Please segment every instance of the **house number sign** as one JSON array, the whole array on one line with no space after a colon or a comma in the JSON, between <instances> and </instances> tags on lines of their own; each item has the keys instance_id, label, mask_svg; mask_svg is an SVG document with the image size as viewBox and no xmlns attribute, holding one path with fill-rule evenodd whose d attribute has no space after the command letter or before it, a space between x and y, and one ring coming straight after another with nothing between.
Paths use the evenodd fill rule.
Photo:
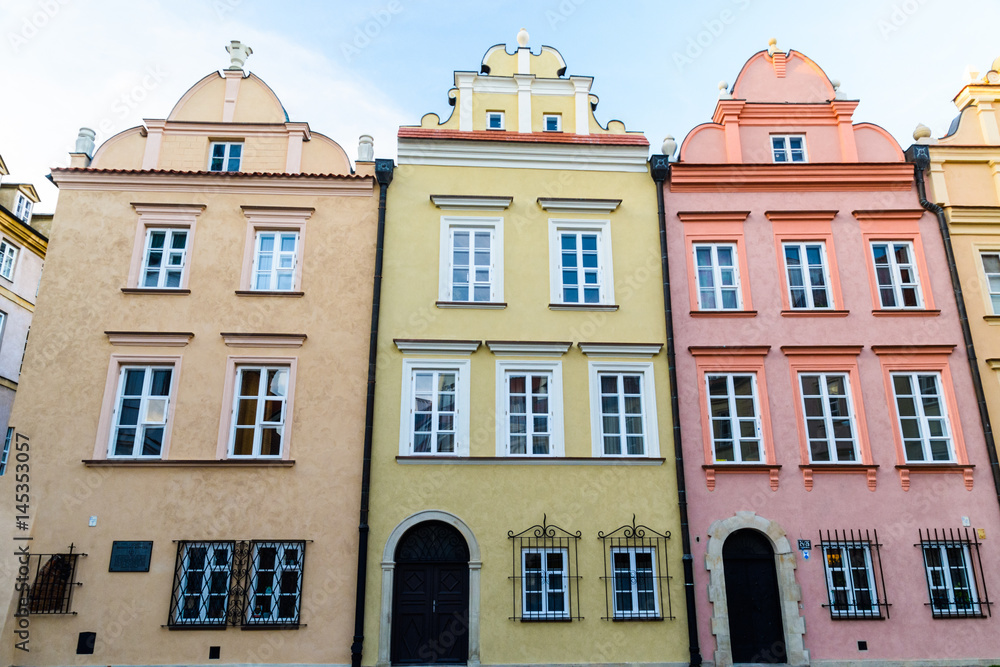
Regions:
<instances>
[{"instance_id":1,"label":"house number sign","mask_svg":"<svg viewBox=\"0 0 1000 667\"><path fill-rule=\"evenodd\" d=\"M109 572L149 572L151 553L153 541L113 541L109 568Z\"/></svg>"},{"instance_id":2,"label":"house number sign","mask_svg":"<svg viewBox=\"0 0 1000 667\"><path fill-rule=\"evenodd\" d=\"M812 548L811 544L811 540L798 539L798 549L804 551L809 550Z\"/></svg>"}]
</instances>

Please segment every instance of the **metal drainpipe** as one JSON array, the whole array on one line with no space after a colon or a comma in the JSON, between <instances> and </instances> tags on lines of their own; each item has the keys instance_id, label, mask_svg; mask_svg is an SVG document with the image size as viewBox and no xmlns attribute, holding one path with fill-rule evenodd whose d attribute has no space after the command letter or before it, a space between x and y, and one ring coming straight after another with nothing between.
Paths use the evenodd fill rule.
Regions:
<instances>
[{"instance_id":1,"label":"metal drainpipe","mask_svg":"<svg viewBox=\"0 0 1000 667\"><path fill-rule=\"evenodd\" d=\"M374 410L378 327L379 319L387 190L392 180L394 164L391 159L377 159L375 163L375 176L380 187L379 197L376 248L369 353L361 490L355 619L355 628L351 652L351 667L361 667L364 636L366 579L369 528L368 521Z\"/></svg>"},{"instance_id":2,"label":"metal drainpipe","mask_svg":"<svg viewBox=\"0 0 1000 667\"><path fill-rule=\"evenodd\" d=\"M651 174L657 189L658 213L666 334L666 340L675 461L683 556L682 558L690 651L690 667L699 667L702 663L698 634L695 593L693 575L693 560L687 509L685 476L684 471L674 337L672 322L672 303L670 289L669 266L665 220L664 185L670 171L668 157L664 155L653 155L650 160Z\"/></svg>"},{"instance_id":3,"label":"metal drainpipe","mask_svg":"<svg viewBox=\"0 0 1000 667\"><path fill-rule=\"evenodd\" d=\"M914 175L919 201L922 207L936 215L944 245L951 280L959 316L967 358L970 368L977 400L981 424L984 433L991 470L998 501L1000 504L1000 465L993 435L980 372L969 323L949 230L943 208L927 200L924 179L924 173L930 163L929 146L918 144L910 147L907 151L907 159L914 164Z\"/></svg>"}]
</instances>

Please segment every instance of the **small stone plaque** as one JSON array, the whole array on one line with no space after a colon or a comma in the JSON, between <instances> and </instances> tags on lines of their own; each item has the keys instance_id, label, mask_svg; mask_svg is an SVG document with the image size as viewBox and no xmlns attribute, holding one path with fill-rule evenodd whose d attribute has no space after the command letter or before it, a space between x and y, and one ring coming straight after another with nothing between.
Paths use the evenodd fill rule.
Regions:
<instances>
[{"instance_id":1,"label":"small stone plaque","mask_svg":"<svg viewBox=\"0 0 1000 667\"><path fill-rule=\"evenodd\" d=\"M149 572L151 553L153 541L113 541L109 568L109 572Z\"/></svg>"},{"instance_id":2,"label":"small stone plaque","mask_svg":"<svg viewBox=\"0 0 1000 667\"><path fill-rule=\"evenodd\" d=\"M799 550L804 550L802 551L808 550L812 548L811 544L811 540L806 540L800 539L797 541Z\"/></svg>"}]
</instances>

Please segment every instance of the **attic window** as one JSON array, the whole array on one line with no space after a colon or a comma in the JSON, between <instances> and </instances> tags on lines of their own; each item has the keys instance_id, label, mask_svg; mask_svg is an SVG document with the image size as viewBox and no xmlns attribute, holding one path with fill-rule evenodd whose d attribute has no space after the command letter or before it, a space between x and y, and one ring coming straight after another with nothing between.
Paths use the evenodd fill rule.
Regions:
<instances>
[{"instance_id":1,"label":"attic window","mask_svg":"<svg viewBox=\"0 0 1000 667\"><path fill-rule=\"evenodd\" d=\"M771 143L774 163L801 162L807 162L807 157L805 147L805 139L804 135L771 135Z\"/></svg>"},{"instance_id":2,"label":"attic window","mask_svg":"<svg viewBox=\"0 0 1000 667\"><path fill-rule=\"evenodd\" d=\"M32 202L20 192L18 191L15 202L15 214L18 219L27 224L30 220L32 208Z\"/></svg>"},{"instance_id":3,"label":"attic window","mask_svg":"<svg viewBox=\"0 0 1000 667\"><path fill-rule=\"evenodd\" d=\"M487 111L487 130L505 130L504 116L504 112L500 111Z\"/></svg>"},{"instance_id":4,"label":"attic window","mask_svg":"<svg viewBox=\"0 0 1000 667\"><path fill-rule=\"evenodd\" d=\"M561 122L561 114L544 114L543 119L544 131L549 132L558 132L562 131Z\"/></svg>"},{"instance_id":5,"label":"attic window","mask_svg":"<svg viewBox=\"0 0 1000 667\"><path fill-rule=\"evenodd\" d=\"M212 142L210 148L210 154L209 171L216 172L221 172L240 171L243 142Z\"/></svg>"}]
</instances>

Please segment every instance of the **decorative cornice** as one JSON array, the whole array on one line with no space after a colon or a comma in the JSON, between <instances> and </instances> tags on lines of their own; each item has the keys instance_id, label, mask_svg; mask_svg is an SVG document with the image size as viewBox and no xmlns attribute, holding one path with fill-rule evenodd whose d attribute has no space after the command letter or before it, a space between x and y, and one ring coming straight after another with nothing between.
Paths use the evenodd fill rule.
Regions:
<instances>
[{"instance_id":1,"label":"decorative cornice","mask_svg":"<svg viewBox=\"0 0 1000 667\"><path fill-rule=\"evenodd\" d=\"M434 138L399 138L397 152L400 165L428 165L465 167L526 168L562 170L628 172L647 173L648 145L627 144L623 145L605 144L598 142L558 143L521 142L516 140L498 141L471 140L472 132L455 133L462 137L445 141ZM495 132L500 136L507 133Z\"/></svg>"},{"instance_id":2,"label":"decorative cornice","mask_svg":"<svg viewBox=\"0 0 1000 667\"><path fill-rule=\"evenodd\" d=\"M269 467L278 468L289 468L295 466L295 461L290 459L267 459L263 458L210 460L200 459L126 459L98 459L82 460L83 464L89 467L155 468L191 467L246 468Z\"/></svg>"},{"instance_id":3,"label":"decorative cornice","mask_svg":"<svg viewBox=\"0 0 1000 667\"><path fill-rule=\"evenodd\" d=\"M534 356L557 357L566 353L572 345L572 342L528 341L500 341L486 340L485 344L495 356Z\"/></svg>"},{"instance_id":4,"label":"decorative cornice","mask_svg":"<svg viewBox=\"0 0 1000 667\"><path fill-rule=\"evenodd\" d=\"M440 209L447 210L503 211L509 207L513 200L513 196L473 196L451 195L437 195L431 194L430 199L433 204Z\"/></svg>"},{"instance_id":5,"label":"decorative cornice","mask_svg":"<svg viewBox=\"0 0 1000 667\"><path fill-rule=\"evenodd\" d=\"M928 355L951 354L958 345L952 344L945 344L943 345L875 345L871 346L872 351L877 355Z\"/></svg>"},{"instance_id":6,"label":"decorative cornice","mask_svg":"<svg viewBox=\"0 0 1000 667\"><path fill-rule=\"evenodd\" d=\"M679 211L676 215L683 223L743 223L749 215L750 211Z\"/></svg>"},{"instance_id":7,"label":"decorative cornice","mask_svg":"<svg viewBox=\"0 0 1000 667\"><path fill-rule=\"evenodd\" d=\"M765 216L772 222L793 222L797 223L806 222L830 222L837 214L838 210L773 210L764 212Z\"/></svg>"},{"instance_id":8,"label":"decorative cornice","mask_svg":"<svg viewBox=\"0 0 1000 667\"><path fill-rule=\"evenodd\" d=\"M688 348L689 352L694 356L765 356L769 351L771 346L767 345L761 346L692 346Z\"/></svg>"},{"instance_id":9,"label":"decorative cornice","mask_svg":"<svg viewBox=\"0 0 1000 667\"><path fill-rule=\"evenodd\" d=\"M132 202L131 205L139 215L151 218L163 218L171 220L187 217L195 217L201 214L207 206L203 204L150 203L137 202Z\"/></svg>"},{"instance_id":10,"label":"decorative cornice","mask_svg":"<svg viewBox=\"0 0 1000 667\"><path fill-rule=\"evenodd\" d=\"M28 249L35 254L44 259L47 251L48 239L35 229L14 216L0 213L0 232L12 238L16 244Z\"/></svg>"},{"instance_id":11,"label":"decorative cornice","mask_svg":"<svg viewBox=\"0 0 1000 667\"><path fill-rule=\"evenodd\" d=\"M250 172L216 172L198 171L61 168L51 170L53 180L60 189L75 190L116 190L132 192L162 192L294 195L373 196L375 181L373 177L356 175L273 173Z\"/></svg>"},{"instance_id":12,"label":"decorative cornice","mask_svg":"<svg viewBox=\"0 0 1000 667\"><path fill-rule=\"evenodd\" d=\"M990 207L946 206L944 207L949 223L953 225L989 225L996 226L1000 225L1000 207ZM976 233L988 233L992 230L976 230ZM996 228L995 233L1000 233L1000 228Z\"/></svg>"},{"instance_id":13,"label":"decorative cornice","mask_svg":"<svg viewBox=\"0 0 1000 667\"><path fill-rule=\"evenodd\" d=\"M817 346L781 346L780 349L786 356L807 355L820 355L824 356L841 355L857 356L863 349L864 345L819 345Z\"/></svg>"},{"instance_id":14,"label":"decorative cornice","mask_svg":"<svg viewBox=\"0 0 1000 667\"><path fill-rule=\"evenodd\" d=\"M483 342L476 340L451 340L429 339L394 339L393 341L399 350L404 353L452 354L470 354L476 351Z\"/></svg>"},{"instance_id":15,"label":"decorative cornice","mask_svg":"<svg viewBox=\"0 0 1000 667\"><path fill-rule=\"evenodd\" d=\"M307 338L307 334L271 333L252 333L222 332L221 335L226 345L230 347L265 347L278 348L301 347Z\"/></svg>"},{"instance_id":16,"label":"decorative cornice","mask_svg":"<svg viewBox=\"0 0 1000 667\"><path fill-rule=\"evenodd\" d=\"M621 203L622 199L597 199L575 198L552 198L538 197L537 202L544 211L560 213L595 214L607 214L616 210Z\"/></svg>"},{"instance_id":17,"label":"decorative cornice","mask_svg":"<svg viewBox=\"0 0 1000 667\"><path fill-rule=\"evenodd\" d=\"M131 331L104 331L112 345L123 346L174 347L182 347L187 345L194 336L193 332L153 332Z\"/></svg>"},{"instance_id":18,"label":"decorative cornice","mask_svg":"<svg viewBox=\"0 0 1000 667\"><path fill-rule=\"evenodd\" d=\"M578 342L578 346L583 353L588 356L621 357L637 357L650 358L659 353L664 344L656 343L590 342Z\"/></svg>"},{"instance_id":19,"label":"decorative cornice","mask_svg":"<svg viewBox=\"0 0 1000 667\"><path fill-rule=\"evenodd\" d=\"M719 192L818 191L909 191L913 186L913 166L907 163L822 163L790 164L710 164L676 163L671 167L670 192Z\"/></svg>"},{"instance_id":20,"label":"decorative cornice","mask_svg":"<svg viewBox=\"0 0 1000 667\"><path fill-rule=\"evenodd\" d=\"M427 139L442 140L483 141L498 143L527 143L637 146L648 147L650 143L642 133L612 134L591 134L585 135L572 133L552 132L544 133L540 132L526 133L510 131L472 131L401 126L397 135L398 139Z\"/></svg>"},{"instance_id":21,"label":"decorative cornice","mask_svg":"<svg viewBox=\"0 0 1000 667\"><path fill-rule=\"evenodd\" d=\"M926 212L922 209L899 209L895 210L887 209L882 209L878 210L855 210L851 213L860 221L899 222L914 222L920 219Z\"/></svg>"}]
</instances>

